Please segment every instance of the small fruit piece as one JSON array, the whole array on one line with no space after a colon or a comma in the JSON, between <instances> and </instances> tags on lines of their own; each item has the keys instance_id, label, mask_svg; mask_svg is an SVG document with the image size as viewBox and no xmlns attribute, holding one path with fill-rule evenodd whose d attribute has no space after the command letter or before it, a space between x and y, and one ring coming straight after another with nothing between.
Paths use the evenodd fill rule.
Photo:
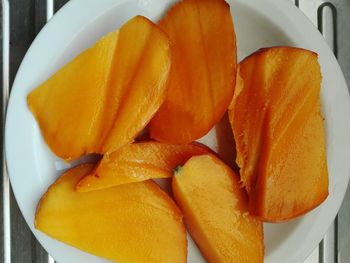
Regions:
<instances>
[{"instance_id":1,"label":"small fruit piece","mask_svg":"<svg viewBox=\"0 0 350 263\"><path fill-rule=\"evenodd\" d=\"M126 146L108 156L105 155L95 170L80 181L77 186L77 191L83 192L101 189L117 185L131 183L156 178L167 178L172 177L172 171L176 166L184 164L191 156L206 154L210 152L208 148L198 143L194 143L186 145L176 145L166 144L151 141L147 142L135 143Z\"/></svg>"},{"instance_id":2,"label":"small fruit piece","mask_svg":"<svg viewBox=\"0 0 350 263\"><path fill-rule=\"evenodd\" d=\"M95 45L81 53L28 95L28 104L36 119L46 142L54 153L68 161L82 156L88 153L109 153L132 141L137 134L144 128L160 106L165 98L166 82L170 66L170 58L169 41L163 32L149 20L141 16L137 16L126 23L118 30L109 34L97 41Z\"/></svg>"},{"instance_id":3,"label":"small fruit piece","mask_svg":"<svg viewBox=\"0 0 350 263\"><path fill-rule=\"evenodd\" d=\"M254 263L263 262L264 255L263 234L262 223L248 214L248 201L246 191L240 187L239 177L225 164L220 160L212 155L203 155L191 158L183 167L178 169L173 178L172 188L176 201L183 212L186 225L191 235L208 262Z\"/></svg>"},{"instance_id":4,"label":"small fruit piece","mask_svg":"<svg viewBox=\"0 0 350 263\"><path fill-rule=\"evenodd\" d=\"M168 35L171 43L172 63L168 83L168 91L165 101L151 122L150 127L151 138L164 142L179 144L189 143L205 135L223 116L232 98L235 83L236 69L236 39L229 5L223 0L183 0L172 7L160 22L160 26Z\"/></svg>"},{"instance_id":5,"label":"small fruit piece","mask_svg":"<svg viewBox=\"0 0 350 263\"><path fill-rule=\"evenodd\" d=\"M317 61L317 54L307 50L288 47L275 47L261 50L242 61L239 66L237 83L233 100L229 110L230 119L237 147L237 163L240 168L241 177L244 185L250 195L250 213L266 221L276 222L290 219L303 214L320 204L328 196L328 180L325 141L325 134L323 120L320 111L320 90L321 78L320 67Z\"/></svg>"},{"instance_id":6,"label":"small fruit piece","mask_svg":"<svg viewBox=\"0 0 350 263\"><path fill-rule=\"evenodd\" d=\"M182 219L182 214L170 198L152 181L148 181L120 186L103 190L86 193L77 193L74 189L79 179L93 170L93 164L79 166L68 171L52 185L39 202L35 219L35 228L58 240L90 253L118 262L132 262L136 263L143 262L171 262L175 263L186 262L187 247L186 234Z\"/></svg>"}]
</instances>

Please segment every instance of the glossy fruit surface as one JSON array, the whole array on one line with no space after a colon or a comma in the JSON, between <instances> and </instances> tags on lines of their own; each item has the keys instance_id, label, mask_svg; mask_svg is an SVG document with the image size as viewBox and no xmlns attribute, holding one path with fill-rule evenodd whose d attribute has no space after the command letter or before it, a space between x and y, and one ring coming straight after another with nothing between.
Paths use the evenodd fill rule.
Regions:
<instances>
[{"instance_id":1,"label":"glossy fruit surface","mask_svg":"<svg viewBox=\"0 0 350 263\"><path fill-rule=\"evenodd\" d=\"M84 51L29 94L27 98L29 107L37 120L45 141L56 155L68 161L82 156L88 153L109 153L132 141L147 124L161 105L165 97L166 88L165 84L171 64L168 38L156 25L146 18L138 16L125 23L120 29L105 36L97 41L95 45Z\"/></svg>"},{"instance_id":2,"label":"glossy fruit surface","mask_svg":"<svg viewBox=\"0 0 350 263\"><path fill-rule=\"evenodd\" d=\"M229 5L223 0L184 0L171 7L159 24L169 37L171 45L172 61L168 84L168 91L165 101L153 119L150 126L151 137L159 141L180 144L189 143L205 135L222 117L226 111L233 94L236 72L236 39Z\"/></svg>"},{"instance_id":3,"label":"glossy fruit surface","mask_svg":"<svg viewBox=\"0 0 350 263\"><path fill-rule=\"evenodd\" d=\"M94 171L82 179L77 186L77 190L82 192L101 189L117 185L131 183L158 178L168 178L172 177L174 168L179 165L183 165L191 156L206 154L211 152L208 148L198 143L193 143L185 145L179 145L165 144L153 141L134 143L125 146L119 150L109 155L105 155Z\"/></svg>"},{"instance_id":4,"label":"glossy fruit surface","mask_svg":"<svg viewBox=\"0 0 350 263\"><path fill-rule=\"evenodd\" d=\"M307 50L288 47L277 47L263 49L248 57L239 64L237 83L234 96L229 113L237 148L237 163L239 167L243 183L250 195L250 212L264 220L274 222L290 219L305 213L321 203L328 196L328 178L326 154L324 122L321 112L320 103L321 71L317 59L317 54Z\"/></svg>"},{"instance_id":5,"label":"glossy fruit surface","mask_svg":"<svg viewBox=\"0 0 350 263\"><path fill-rule=\"evenodd\" d=\"M187 245L185 228L182 222L182 214L174 203L156 184L151 181L125 185L87 193L79 193L75 191L75 185L82 177L92 171L94 164L79 166L68 171L53 184L42 198L38 206L35 219L35 228L58 240L95 255L109 259L116 262L131 262L135 263L144 262L156 262L160 263L167 262L175 263L186 262L187 254Z\"/></svg>"},{"instance_id":6,"label":"glossy fruit surface","mask_svg":"<svg viewBox=\"0 0 350 263\"><path fill-rule=\"evenodd\" d=\"M239 178L229 167L216 157L212 155L193 156L181 169L180 167L174 175L172 187L175 199L183 212L186 225L192 237L198 246L208 262L215 263L219 262L244 263L253 263L263 262L264 255L263 234L262 223L248 214L248 199L245 190L241 188Z\"/></svg>"}]
</instances>

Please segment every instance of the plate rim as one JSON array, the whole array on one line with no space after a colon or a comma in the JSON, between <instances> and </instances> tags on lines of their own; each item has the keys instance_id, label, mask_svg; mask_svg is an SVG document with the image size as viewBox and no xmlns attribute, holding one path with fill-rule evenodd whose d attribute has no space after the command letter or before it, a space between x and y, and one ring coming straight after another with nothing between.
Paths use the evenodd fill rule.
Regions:
<instances>
[{"instance_id":1,"label":"plate rim","mask_svg":"<svg viewBox=\"0 0 350 263\"><path fill-rule=\"evenodd\" d=\"M48 250L38 237L36 231L33 231L32 225L29 222L29 215L24 212L23 203L18 201L21 199L19 198L18 187L11 182L16 181L12 177L15 170L14 166L15 160L11 146L15 140L11 134L11 125L9 123L12 117L15 106L13 104L14 98L18 92L18 80L24 70L23 66L33 51L33 46L35 46L45 38L45 34L49 31L63 19L67 10L72 9L76 5L89 2L95 2L92 0L71 0L58 11L55 15L43 28L34 40L25 55L17 72L16 77L13 83L6 114L5 125L5 152L7 168L14 194L22 214L24 217L32 232L37 238L44 248ZM327 45L322 36L303 13L289 1L269 0L262 1L269 4L273 4L284 13L289 9L290 9L294 16L293 23L297 26L303 26L308 25L305 30L309 32L309 36L318 40L320 46L332 61L330 63L335 66L334 70L340 77L341 86L346 89L347 101L347 113L350 114L350 98L343 72L342 71L332 52ZM326 232L329 226L334 219L337 213L328 218L327 227L320 234L321 238L316 238L320 241ZM339 210L345 195L346 190L342 192L339 198L341 200L334 210ZM310 254L310 253L314 247L309 245L304 247L304 253ZM129 0L115 0L113 4L118 5ZM249 5L262 5L250 0L245 2ZM346 185L348 184L350 175L348 166L346 177ZM345 128L350 131L349 122ZM287 15L287 19L291 19L291 15ZM104 0L107 3L112 1ZM348 140L349 145L350 147L349 138ZM299 254L304 254L300 252Z\"/></svg>"}]
</instances>

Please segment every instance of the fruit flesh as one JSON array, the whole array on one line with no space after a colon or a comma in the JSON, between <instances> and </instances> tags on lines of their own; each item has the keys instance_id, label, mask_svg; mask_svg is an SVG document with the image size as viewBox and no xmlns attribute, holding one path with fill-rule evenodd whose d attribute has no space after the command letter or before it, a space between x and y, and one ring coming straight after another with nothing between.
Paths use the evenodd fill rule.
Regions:
<instances>
[{"instance_id":1,"label":"fruit flesh","mask_svg":"<svg viewBox=\"0 0 350 263\"><path fill-rule=\"evenodd\" d=\"M175 262L186 262L187 247L186 234L182 221L182 214L173 202L154 182L150 181L126 185L88 193L77 193L74 189L76 184L81 177L92 171L94 164L77 166L66 173L53 184L42 198L37 209L35 221L35 228L58 240L90 253L117 262Z\"/></svg>"},{"instance_id":2,"label":"fruit flesh","mask_svg":"<svg viewBox=\"0 0 350 263\"><path fill-rule=\"evenodd\" d=\"M282 47L276 47L259 51L241 62L239 66L237 83L233 100L229 110L230 120L237 147L237 163L239 167L243 183L250 195L250 212L263 220L274 222L283 221L303 214L320 204L328 196L328 180L326 156L324 123L320 111L320 91L321 75L316 53L298 48Z\"/></svg>"},{"instance_id":3,"label":"fruit flesh","mask_svg":"<svg viewBox=\"0 0 350 263\"><path fill-rule=\"evenodd\" d=\"M115 46L120 32L116 31L109 34L101 39L91 48L86 50L33 91L28 96L28 105L35 117L40 127L44 139L55 154L67 160L74 159L88 152L95 152L95 146L101 133L102 111L103 111L101 102L104 96L105 89L108 84L108 79L109 71L112 65L112 60ZM80 90L84 88L84 93Z\"/></svg>"},{"instance_id":4,"label":"fruit flesh","mask_svg":"<svg viewBox=\"0 0 350 263\"><path fill-rule=\"evenodd\" d=\"M104 157L95 170L80 181L77 186L77 191L83 192L101 189L117 185L137 182L157 178L168 178L172 177L172 171L176 166L184 164L191 156L206 154L210 152L208 148L198 143L194 143L186 145L180 145L164 144L152 141L130 144L115 152L109 155Z\"/></svg>"},{"instance_id":5,"label":"fruit flesh","mask_svg":"<svg viewBox=\"0 0 350 263\"><path fill-rule=\"evenodd\" d=\"M170 67L170 52L168 39L162 31L148 19L137 15L118 30L109 34L97 41L95 45L81 53L28 95L28 105L37 120L44 138L51 149L57 156L69 161L80 157L88 153L109 153L132 141L147 124L161 105L165 97L166 86L165 85Z\"/></svg>"},{"instance_id":6,"label":"fruit flesh","mask_svg":"<svg viewBox=\"0 0 350 263\"><path fill-rule=\"evenodd\" d=\"M208 262L235 262L240 263L263 262L264 254L262 223L248 214L248 199L245 190L241 188L238 176L226 165L221 161L212 155L193 156L174 176L172 186L175 199L183 213L186 226L194 240L198 246Z\"/></svg>"},{"instance_id":7,"label":"fruit flesh","mask_svg":"<svg viewBox=\"0 0 350 263\"><path fill-rule=\"evenodd\" d=\"M164 102L150 124L150 133L152 138L164 142L179 144L189 143L205 135L223 116L233 95L236 71L236 45L235 34L229 6L224 0L183 0L173 6L159 23L160 27L168 34L171 43L172 63L168 83L168 92Z\"/></svg>"}]
</instances>

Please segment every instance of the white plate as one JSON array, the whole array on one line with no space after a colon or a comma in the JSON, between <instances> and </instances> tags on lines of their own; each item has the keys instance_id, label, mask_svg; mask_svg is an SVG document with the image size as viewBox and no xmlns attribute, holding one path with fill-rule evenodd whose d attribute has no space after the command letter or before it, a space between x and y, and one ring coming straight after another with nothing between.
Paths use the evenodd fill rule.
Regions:
<instances>
[{"instance_id":1,"label":"white plate","mask_svg":"<svg viewBox=\"0 0 350 263\"><path fill-rule=\"evenodd\" d=\"M7 164L13 189L20 208L30 228L47 251L59 262L106 262L106 261L82 252L48 237L34 229L33 224L36 206L41 196L67 165L54 156L44 143L39 130L33 117L26 105L26 94L76 55L104 34L117 28L128 19L138 14L144 15L155 21L159 19L172 1L168 0L73 0L60 10L39 34L28 51L16 76L8 108L6 124L6 148ZM350 173L350 109L349 96L343 76L335 58L316 29L289 1L273 0L234 0L230 1L238 39L238 51L240 59L261 47L276 45L288 45L301 47L313 50L318 53L323 75L322 97L323 109L326 120L328 162L330 181L330 195L321 206L300 219L277 225L265 224L266 263L292 263L301 262L317 245L335 216L341 204L347 185ZM201 257L194 245L190 244L188 262L202 262ZM215 148L216 142L208 137L206 141Z\"/></svg>"}]
</instances>

